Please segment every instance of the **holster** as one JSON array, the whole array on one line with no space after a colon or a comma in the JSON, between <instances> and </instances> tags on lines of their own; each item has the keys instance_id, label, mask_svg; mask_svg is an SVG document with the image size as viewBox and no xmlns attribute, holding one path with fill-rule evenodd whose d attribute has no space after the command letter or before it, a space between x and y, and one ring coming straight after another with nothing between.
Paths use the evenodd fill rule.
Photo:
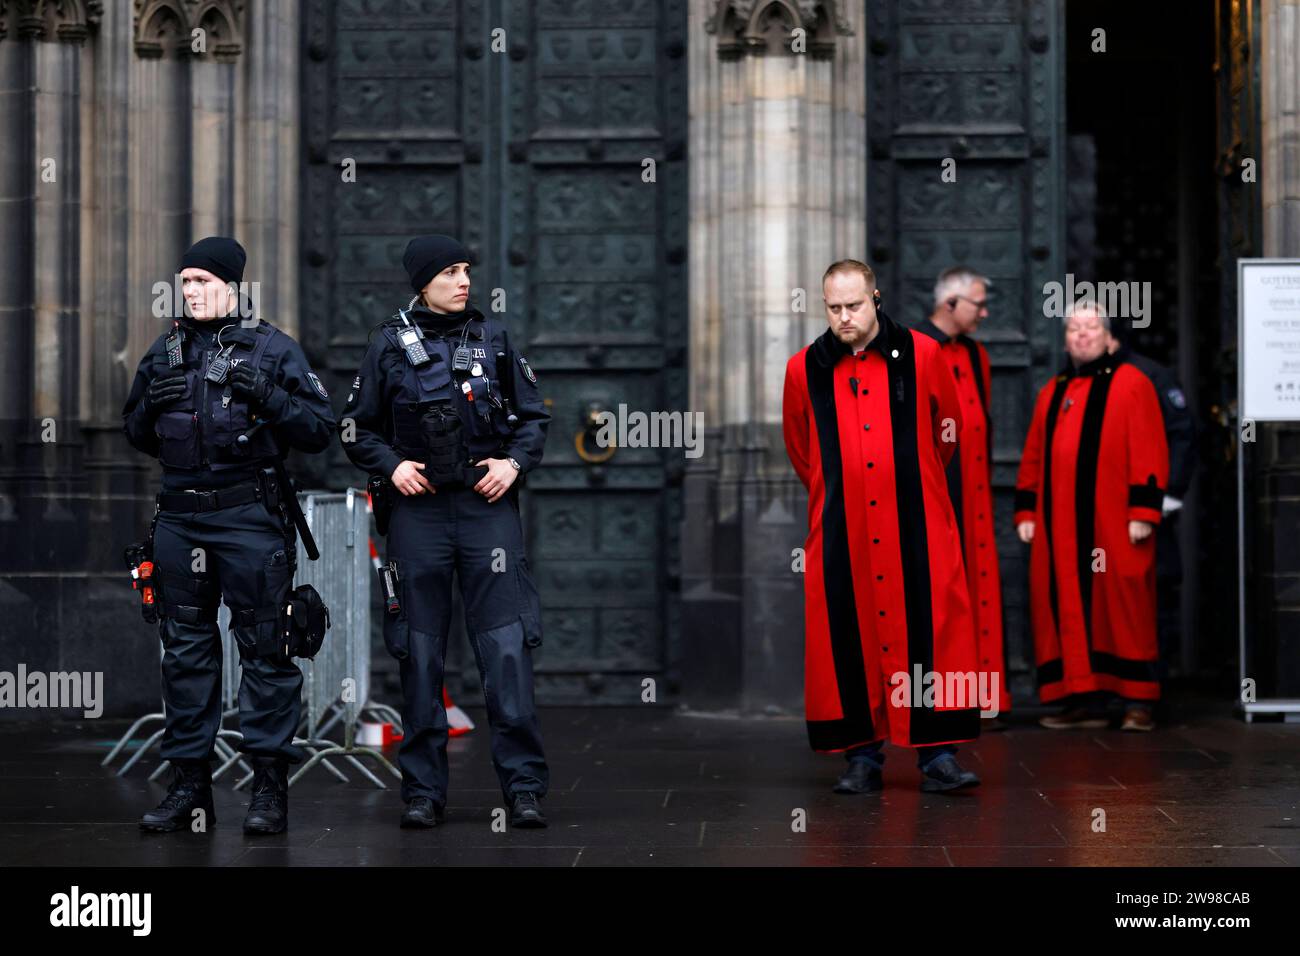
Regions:
<instances>
[{"instance_id":1,"label":"holster","mask_svg":"<svg viewBox=\"0 0 1300 956\"><path fill-rule=\"evenodd\" d=\"M261 623L276 621L274 633L264 633L260 630L253 649L259 657L272 658L279 656L284 658L297 657L312 658L319 652L331 623L328 609L319 594L311 584L303 584L289 591L283 604L237 610L234 614L234 621L245 628L254 628Z\"/></svg>"},{"instance_id":2,"label":"holster","mask_svg":"<svg viewBox=\"0 0 1300 956\"><path fill-rule=\"evenodd\" d=\"M142 616L146 623L157 623L161 601L158 583L154 578L149 542L129 544L124 550L124 559L132 578L132 586L140 595Z\"/></svg>"},{"instance_id":3,"label":"holster","mask_svg":"<svg viewBox=\"0 0 1300 956\"><path fill-rule=\"evenodd\" d=\"M284 529L286 545L292 564L296 571L297 551L297 528L288 509L279 475L274 467L269 466L257 469L256 480L260 490L262 503L269 513L279 518Z\"/></svg>"},{"instance_id":4,"label":"holster","mask_svg":"<svg viewBox=\"0 0 1300 956\"><path fill-rule=\"evenodd\" d=\"M293 589L288 596L281 617L281 632L284 639L286 656L312 659L319 652L331 623L328 608L312 585L304 584Z\"/></svg>"}]
</instances>

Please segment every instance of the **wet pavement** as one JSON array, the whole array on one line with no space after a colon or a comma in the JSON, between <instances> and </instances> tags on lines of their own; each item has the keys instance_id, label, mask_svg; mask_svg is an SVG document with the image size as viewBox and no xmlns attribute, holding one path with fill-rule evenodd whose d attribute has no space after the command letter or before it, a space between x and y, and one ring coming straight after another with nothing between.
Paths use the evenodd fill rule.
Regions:
<instances>
[{"instance_id":1,"label":"wet pavement","mask_svg":"<svg viewBox=\"0 0 1300 956\"><path fill-rule=\"evenodd\" d=\"M1173 720L1148 735L1113 730L1044 731L1025 716L963 748L957 759L984 780L980 787L951 796L922 794L913 754L889 747L882 794L840 797L830 790L845 762L809 751L801 719L697 716L664 709L545 709L540 715L552 770L548 829L497 832L492 811L504 805L488 755L483 711L469 708L480 729L450 743L452 784L445 825L430 831L400 830L397 787L379 791L344 763L345 785L317 767L291 789L288 833L252 839L241 832L247 797L224 778L216 787L216 823L208 833L144 834L135 825L140 813L159 802L166 786L146 781L158 758L148 754L122 779L99 764L127 722L0 723L0 865L132 866L217 865L812 865L1279 866L1300 864L1300 724L1242 723L1223 702L1181 702Z\"/></svg>"}]
</instances>

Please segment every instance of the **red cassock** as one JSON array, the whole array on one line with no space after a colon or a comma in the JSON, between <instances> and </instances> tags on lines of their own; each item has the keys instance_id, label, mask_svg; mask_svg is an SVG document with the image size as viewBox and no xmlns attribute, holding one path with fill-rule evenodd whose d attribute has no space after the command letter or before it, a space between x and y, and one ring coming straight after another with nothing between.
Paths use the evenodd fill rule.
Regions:
<instances>
[{"instance_id":1,"label":"red cassock","mask_svg":"<svg viewBox=\"0 0 1300 956\"><path fill-rule=\"evenodd\" d=\"M992 422L990 412L991 378L989 358L984 346L965 335L950 337L928 320L916 328L939 343L941 357L952 371L963 423L956 450L947 467L948 488L961 533L980 671L996 677L996 684L990 675L989 689L999 713L1010 710L1011 702L1005 671L1002 592L996 539L992 478Z\"/></svg>"},{"instance_id":2,"label":"red cassock","mask_svg":"<svg viewBox=\"0 0 1300 956\"><path fill-rule=\"evenodd\" d=\"M961 416L953 381L934 341L899 326L880 313L880 330L867 349L855 355L829 331L788 360L784 390L783 427L788 456L809 494L809 531L805 546L805 706L810 744L817 751L837 751L883 738L908 747L970 740L978 736L980 702L972 687L977 659L960 539L943 469L953 452L952 430L960 428ZM952 690L923 707L922 682L933 672ZM899 674L908 674L909 685L893 682ZM964 674L972 683L955 683Z\"/></svg>"},{"instance_id":3,"label":"red cassock","mask_svg":"<svg viewBox=\"0 0 1300 956\"><path fill-rule=\"evenodd\" d=\"M1168 469L1168 452L1158 397L1149 379L1133 366L1110 354L1058 375L1040 390L1022 457L1016 491L1015 522L1035 521L1030 558L1031 615L1040 696L1045 703L1073 694L1103 690L1134 699L1158 699L1155 555L1155 533L1136 545L1129 542L1129 521L1159 522Z\"/></svg>"}]
</instances>

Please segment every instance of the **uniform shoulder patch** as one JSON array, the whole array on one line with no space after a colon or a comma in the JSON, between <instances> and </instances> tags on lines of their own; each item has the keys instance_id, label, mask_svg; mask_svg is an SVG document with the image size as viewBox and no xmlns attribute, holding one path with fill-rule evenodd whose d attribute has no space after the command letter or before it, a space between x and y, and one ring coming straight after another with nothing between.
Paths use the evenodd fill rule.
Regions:
<instances>
[{"instance_id":1,"label":"uniform shoulder patch","mask_svg":"<svg viewBox=\"0 0 1300 956\"><path fill-rule=\"evenodd\" d=\"M1175 387L1169 389L1166 394L1170 402L1175 408L1182 409L1186 407L1186 401L1185 396L1180 388Z\"/></svg>"},{"instance_id":2,"label":"uniform shoulder patch","mask_svg":"<svg viewBox=\"0 0 1300 956\"><path fill-rule=\"evenodd\" d=\"M328 394L319 377L312 371L307 371L308 378L315 389L323 398L328 398Z\"/></svg>"},{"instance_id":3,"label":"uniform shoulder patch","mask_svg":"<svg viewBox=\"0 0 1300 956\"><path fill-rule=\"evenodd\" d=\"M518 358L518 362L524 375L531 383L536 384L537 380L535 374L524 356L520 355Z\"/></svg>"}]
</instances>

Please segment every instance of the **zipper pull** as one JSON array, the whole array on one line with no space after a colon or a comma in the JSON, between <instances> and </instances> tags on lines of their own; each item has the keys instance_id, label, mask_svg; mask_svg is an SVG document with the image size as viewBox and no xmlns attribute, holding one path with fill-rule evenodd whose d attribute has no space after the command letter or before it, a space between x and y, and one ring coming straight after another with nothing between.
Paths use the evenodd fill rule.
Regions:
<instances>
[{"instance_id":1,"label":"zipper pull","mask_svg":"<svg viewBox=\"0 0 1300 956\"><path fill-rule=\"evenodd\" d=\"M226 409L229 405L232 399L232 392L230 387L228 384L223 392L221 405L222 409Z\"/></svg>"}]
</instances>

